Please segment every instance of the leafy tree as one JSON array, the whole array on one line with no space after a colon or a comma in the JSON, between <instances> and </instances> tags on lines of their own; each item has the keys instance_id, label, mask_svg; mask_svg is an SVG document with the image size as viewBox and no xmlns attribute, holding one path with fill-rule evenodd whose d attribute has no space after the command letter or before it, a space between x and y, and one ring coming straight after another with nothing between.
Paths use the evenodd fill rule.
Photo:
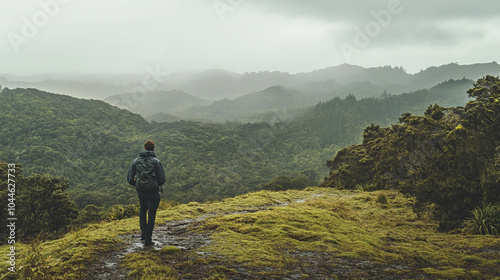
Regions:
<instances>
[{"instance_id":1,"label":"leafy tree","mask_svg":"<svg viewBox=\"0 0 500 280\"><path fill-rule=\"evenodd\" d=\"M21 165L16 171L15 216L19 218L16 222L16 231L17 237L24 239L28 239L36 236L40 234L45 237L50 237L58 233L67 229L77 217L78 213L76 205L70 198L66 191L69 186L69 181L63 177L57 177L49 175L39 175L35 174L28 177L23 177ZM3 186L7 180L2 180L2 189L0 206L2 207L2 215L5 219L7 213L3 210L8 208L3 204L7 201L6 186ZM7 164L0 161L0 177L7 178Z\"/></svg>"},{"instance_id":2,"label":"leafy tree","mask_svg":"<svg viewBox=\"0 0 500 280\"><path fill-rule=\"evenodd\" d=\"M498 78L493 76L488 75L474 83L474 87L467 91L470 97L473 97L479 100L483 100L487 101L491 98L498 98L500 93L500 82Z\"/></svg>"},{"instance_id":3,"label":"leafy tree","mask_svg":"<svg viewBox=\"0 0 500 280\"><path fill-rule=\"evenodd\" d=\"M43 232L49 235L65 229L78 217L78 211L76 205L70 198L66 191L69 186L69 180L63 177L56 177L49 175L39 175L35 174L23 179L19 190L18 197L20 203L19 216L23 218L20 221L20 234L25 237L31 237Z\"/></svg>"},{"instance_id":4,"label":"leafy tree","mask_svg":"<svg viewBox=\"0 0 500 280\"><path fill-rule=\"evenodd\" d=\"M331 171L330 176L323 182L323 186L353 188L357 185L372 184L376 189L395 188L416 198L415 209L418 213L431 207L435 218L439 221L441 230L447 230L457 227L470 211L485 202L500 202L499 192L500 187L498 154L500 147L500 122L499 77L486 76L478 81L467 93L476 99L467 103L466 107L444 108L438 105L428 106L424 116L415 116L407 112L400 117L400 124L384 129L374 125L365 128L362 144L349 147L338 152L334 160L327 163Z\"/></svg>"}]
</instances>

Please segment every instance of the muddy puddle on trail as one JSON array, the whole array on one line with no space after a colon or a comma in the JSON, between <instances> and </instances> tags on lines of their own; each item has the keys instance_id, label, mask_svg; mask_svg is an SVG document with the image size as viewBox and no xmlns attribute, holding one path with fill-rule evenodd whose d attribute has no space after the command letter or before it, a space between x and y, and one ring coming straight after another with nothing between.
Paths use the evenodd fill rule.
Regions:
<instances>
[{"instance_id":1,"label":"muddy puddle on trail","mask_svg":"<svg viewBox=\"0 0 500 280\"><path fill-rule=\"evenodd\" d=\"M200 226L202 221L208 218L217 216L219 215L206 215L201 218L167 222L156 226L153 232L153 239L154 245L150 246L144 246L144 241L141 241L139 232L118 237L123 240L125 244L120 250L109 253L104 256L95 264L89 267L87 280L110 280L127 279L127 275L131 272L120 266L123 257L130 253L153 250L159 250L168 246L173 246L178 248L183 252L193 252L199 255L206 255L207 253L196 250L202 248L211 242L211 234L207 232L202 232L195 230ZM241 214L256 212L263 209L257 210L249 210L224 214L224 215Z\"/></svg>"}]
</instances>

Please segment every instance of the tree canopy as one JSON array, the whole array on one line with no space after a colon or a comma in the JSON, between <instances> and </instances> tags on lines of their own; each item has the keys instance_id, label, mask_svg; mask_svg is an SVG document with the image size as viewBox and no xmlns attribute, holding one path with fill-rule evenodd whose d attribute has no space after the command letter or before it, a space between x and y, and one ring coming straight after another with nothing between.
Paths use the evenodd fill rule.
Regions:
<instances>
[{"instance_id":1,"label":"tree canopy","mask_svg":"<svg viewBox=\"0 0 500 280\"><path fill-rule=\"evenodd\" d=\"M0 162L0 215L2 231L6 228L7 217L11 217L8 209L9 198L13 199L15 205L13 213L16 218L16 234L17 240L24 240L35 237L41 234L44 237L51 237L67 229L78 216L78 211L75 203L72 201L67 192L69 185L68 179L47 174L43 175L34 174L25 178L22 173L22 167L16 164L15 173L15 177L14 192L9 192L7 185L8 181L8 164L4 162ZM8 196L12 193L15 195Z\"/></svg>"},{"instance_id":2,"label":"tree canopy","mask_svg":"<svg viewBox=\"0 0 500 280\"><path fill-rule=\"evenodd\" d=\"M409 113L404 114L399 118L400 123L388 128L382 128L373 124L364 129L362 144L348 147L340 151L334 159L327 163L331 171L330 176L321 184L325 186L343 188L365 187L373 189L397 189L416 198L415 208L419 213L430 207L435 218L440 221L442 230L456 227L468 215L470 211L484 203L500 201L499 157L500 147L500 120L499 77L486 76L475 83L473 88L468 91L469 95L475 99L467 103L465 107L457 107L445 108L438 105L429 106L424 116L416 116Z\"/></svg>"}]
</instances>

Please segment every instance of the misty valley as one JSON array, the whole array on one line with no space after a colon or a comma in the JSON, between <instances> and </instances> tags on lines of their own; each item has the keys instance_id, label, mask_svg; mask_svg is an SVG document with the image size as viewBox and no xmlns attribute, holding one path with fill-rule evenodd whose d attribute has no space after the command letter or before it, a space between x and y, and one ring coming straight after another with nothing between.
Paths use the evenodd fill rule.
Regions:
<instances>
[{"instance_id":1,"label":"misty valley","mask_svg":"<svg viewBox=\"0 0 500 280\"><path fill-rule=\"evenodd\" d=\"M221 70L192 73L164 73L153 69L146 85L142 76L88 77L23 81L14 77L0 78L0 205L2 245L2 279L380 279L498 279L500 272L500 180L500 65L492 63L470 65L448 64L408 75L402 67L382 67L366 68L346 64L305 73L257 72L240 74ZM152 249L139 248L136 243L139 208L136 190L127 183L127 171L148 138L156 143L155 153L165 169L166 178L158 210L157 233L162 236ZM7 244L9 231L15 209L15 242ZM10 264L12 251L16 254L14 266Z\"/></svg>"}]
</instances>

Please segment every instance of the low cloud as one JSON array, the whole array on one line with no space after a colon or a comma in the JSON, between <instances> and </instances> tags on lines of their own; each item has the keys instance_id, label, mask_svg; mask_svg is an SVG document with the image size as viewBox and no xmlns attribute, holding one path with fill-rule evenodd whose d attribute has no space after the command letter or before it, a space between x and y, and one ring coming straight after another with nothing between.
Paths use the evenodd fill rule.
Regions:
<instances>
[{"instance_id":1,"label":"low cloud","mask_svg":"<svg viewBox=\"0 0 500 280\"><path fill-rule=\"evenodd\" d=\"M417 71L431 64L455 62L465 63L494 61L500 43L496 36L499 23L500 1L489 0L472 2L460 1L398 0L343 1L321 0L310 1L296 0L167 0L153 0L140 3L132 0L110 1L40 0L40 2L1 2L0 9L7 12L0 22L0 62L0 73L31 74L51 72L104 73L142 73L146 67L157 65L170 72L219 68L238 72L268 70L300 72L346 63L372 66L376 63L404 66L412 71ZM50 13L46 23L23 40L12 43L13 33L23 37L23 31L30 31L25 21L43 20L32 18L44 11L39 3L58 3L62 1L57 12ZM355 47L354 52L349 56L341 48L341 44ZM428 59L415 56L431 53Z\"/></svg>"}]
</instances>

